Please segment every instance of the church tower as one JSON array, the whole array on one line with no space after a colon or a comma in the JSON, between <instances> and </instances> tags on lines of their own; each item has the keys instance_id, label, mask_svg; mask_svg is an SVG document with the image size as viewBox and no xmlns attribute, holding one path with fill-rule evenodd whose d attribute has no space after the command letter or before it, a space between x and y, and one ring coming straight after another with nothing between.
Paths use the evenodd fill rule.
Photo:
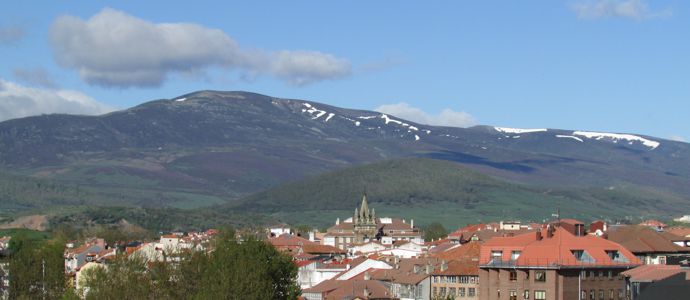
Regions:
<instances>
[{"instance_id":1,"label":"church tower","mask_svg":"<svg viewBox=\"0 0 690 300\"><path fill-rule=\"evenodd\" d=\"M355 212L353 220L355 237L355 243L362 243L372 239L376 236L377 221L375 217L375 211L369 209L367 199L366 192L363 196L361 205L359 209L355 208Z\"/></svg>"}]
</instances>

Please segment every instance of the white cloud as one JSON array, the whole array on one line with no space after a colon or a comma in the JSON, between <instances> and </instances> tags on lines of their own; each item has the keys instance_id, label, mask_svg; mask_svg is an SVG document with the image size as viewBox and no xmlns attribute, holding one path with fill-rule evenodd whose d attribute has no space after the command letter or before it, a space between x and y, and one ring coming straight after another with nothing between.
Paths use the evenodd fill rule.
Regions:
<instances>
[{"instance_id":1,"label":"white cloud","mask_svg":"<svg viewBox=\"0 0 690 300\"><path fill-rule=\"evenodd\" d=\"M675 135L673 135L668 138L671 140L681 142L687 142L687 138L686 140L683 136Z\"/></svg>"},{"instance_id":2,"label":"white cloud","mask_svg":"<svg viewBox=\"0 0 690 300\"><path fill-rule=\"evenodd\" d=\"M349 62L331 55L315 51L269 51L258 49L246 50L221 30L209 28L190 23L152 23L113 9L106 8L86 21L74 16L62 16L53 23L50 33L51 44L57 61L61 66L77 70L85 81L91 84L115 87L127 87L136 86L145 87L160 86L171 73L197 73L209 67L217 67L227 70L237 70L249 77L260 75L272 75L292 85L304 85L323 80L336 79L350 75L352 67Z\"/></svg>"},{"instance_id":3,"label":"white cloud","mask_svg":"<svg viewBox=\"0 0 690 300\"><path fill-rule=\"evenodd\" d=\"M423 124L456 127L469 127L477 124L477 121L469 114L465 112L457 111L447 108L443 110L437 115L430 114L418 108L403 102L399 103L382 105L374 109L376 111L396 116L408 120Z\"/></svg>"},{"instance_id":4,"label":"white cloud","mask_svg":"<svg viewBox=\"0 0 690 300\"><path fill-rule=\"evenodd\" d=\"M590 19L606 17L620 17L638 19L637 20L671 16L672 12L668 9L660 11L652 11L646 3L642 0L589 0L572 4L571 9L581 18L590 18Z\"/></svg>"},{"instance_id":5,"label":"white cloud","mask_svg":"<svg viewBox=\"0 0 690 300\"><path fill-rule=\"evenodd\" d=\"M0 45L9 45L17 42L24 37L26 33L23 27L12 25L10 26L0 26Z\"/></svg>"},{"instance_id":6,"label":"white cloud","mask_svg":"<svg viewBox=\"0 0 690 300\"><path fill-rule=\"evenodd\" d=\"M55 113L63 113L89 115L94 115L106 113L115 109L100 103L88 96L78 91L66 90L58 90L26 87L15 83L0 79L0 121L17 118L35 115Z\"/></svg>"}]
</instances>

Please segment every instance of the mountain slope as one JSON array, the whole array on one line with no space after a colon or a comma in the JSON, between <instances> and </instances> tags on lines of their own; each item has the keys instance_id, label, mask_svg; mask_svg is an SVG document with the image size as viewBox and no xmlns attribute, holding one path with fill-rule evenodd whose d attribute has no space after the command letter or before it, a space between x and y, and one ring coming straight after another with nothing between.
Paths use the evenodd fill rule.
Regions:
<instances>
[{"instance_id":1,"label":"mountain slope","mask_svg":"<svg viewBox=\"0 0 690 300\"><path fill-rule=\"evenodd\" d=\"M238 199L279 185L341 169L393 159L422 157L454 162L512 183L556 189L635 189L659 198L657 202L639 203L638 211L670 212L667 208L687 200L690 193L690 145L646 136L609 134L547 129L525 130L484 126L461 128L427 126L376 112L340 108L305 100L283 99L245 92L200 91L176 98L152 101L132 108L99 116L47 115L0 122L0 170L19 176L28 176L65 185L86 187L95 192L93 205L126 205L152 208L167 207L187 209L225 204L238 205Z\"/></svg>"},{"instance_id":2,"label":"mountain slope","mask_svg":"<svg viewBox=\"0 0 690 300\"><path fill-rule=\"evenodd\" d=\"M679 199L674 205L656 206L648 204L658 199L658 195L642 192L632 186L622 190L598 189L567 189L557 190L514 184L484 175L453 162L429 159L402 159L387 161L335 171L270 189L245 198L238 204L226 205L224 209L228 211L241 211L268 214L293 223L309 223L322 226L333 221L338 217L343 218L351 216L354 209L360 203L363 190L367 192L370 206L375 208L379 216L395 216L420 219L424 222L439 221L453 227L465 223L504 219L541 220L549 217L558 209L569 216L587 220L605 216L611 218L650 213L682 207L689 209L690 204ZM648 211L639 208L644 206L652 208Z\"/></svg>"}]
</instances>

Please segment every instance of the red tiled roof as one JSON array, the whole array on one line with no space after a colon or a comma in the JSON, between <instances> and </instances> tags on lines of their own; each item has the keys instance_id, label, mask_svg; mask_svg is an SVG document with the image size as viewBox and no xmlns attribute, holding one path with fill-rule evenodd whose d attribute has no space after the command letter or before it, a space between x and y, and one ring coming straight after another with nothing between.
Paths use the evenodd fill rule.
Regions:
<instances>
[{"instance_id":1,"label":"red tiled roof","mask_svg":"<svg viewBox=\"0 0 690 300\"><path fill-rule=\"evenodd\" d=\"M690 252L690 251L673 243L668 237L648 227L639 225L632 225L630 226L617 226L611 227L608 231L608 239L614 242L619 243L633 253L665 253Z\"/></svg>"},{"instance_id":2,"label":"red tiled roof","mask_svg":"<svg viewBox=\"0 0 690 300\"><path fill-rule=\"evenodd\" d=\"M548 237L547 232L541 232L543 238L538 241L536 233L529 233L512 237L496 237L484 243L481 248L480 264L485 265L525 267L531 267L535 266L561 268L559 267L602 266L615 266L628 267L640 265L639 259L629 251L617 243L601 238L589 235L581 236L576 236L561 227L555 227L553 237ZM578 261L573 254L572 250L585 250L594 262ZM625 258L628 262L616 261L612 260L607 253L608 250L618 251L619 255ZM502 251L501 261L497 262L492 260L492 251ZM516 260L511 261L512 251L522 251Z\"/></svg>"},{"instance_id":3,"label":"red tiled roof","mask_svg":"<svg viewBox=\"0 0 690 300\"><path fill-rule=\"evenodd\" d=\"M451 276L472 275L479 276L479 267L478 260L452 260L447 262L447 268L443 272L439 269L432 273L432 275L447 275Z\"/></svg>"},{"instance_id":4,"label":"red tiled roof","mask_svg":"<svg viewBox=\"0 0 690 300\"><path fill-rule=\"evenodd\" d=\"M478 260L480 255L480 251L481 245L478 241L473 241L475 242L470 242L458 247L453 248L447 251L438 253L434 256L440 259L449 260L471 260L473 259Z\"/></svg>"},{"instance_id":5,"label":"red tiled roof","mask_svg":"<svg viewBox=\"0 0 690 300\"><path fill-rule=\"evenodd\" d=\"M318 293L322 294L324 300L362 299L394 299L391 293L381 282L374 280L347 280L343 281L333 280L327 280L311 288L303 290L303 293ZM368 294L364 295L365 290Z\"/></svg>"},{"instance_id":6,"label":"red tiled roof","mask_svg":"<svg viewBox=\"0 0 690 300\"><path fill-rule=\"evenodd\" d=\"M686 280L690 279L690 270L681 268L681 266L677 265L644 265L633 269L622 272L623 275L630 278L631 281L640 282L652 282L662 280L669 277L682 272L686 273Z\"/></svg>"},{"instance_id":7,"label":"red tiled roof","mask_svg":"<svg viewBox=\"0 0 690 300\"><path fill-rule=\"evenodd\" d=\"M650 220L646 220L640 223L639 225L657 227L664 227L668 226L664 223L657 220L651 219Z\"/></svg>"},{"instance_id":8,"label":"red tiled roof","mask_svg":"<svg viewBox=\"0 0 690 300\"><path fill-rule=\"evenodd\" d=\"M671 228L668 228L664 230L669 233L674 234L681 237L686 237L690 236L690 228L686 227L675 227Z\"/></svg>"}]
</instances>

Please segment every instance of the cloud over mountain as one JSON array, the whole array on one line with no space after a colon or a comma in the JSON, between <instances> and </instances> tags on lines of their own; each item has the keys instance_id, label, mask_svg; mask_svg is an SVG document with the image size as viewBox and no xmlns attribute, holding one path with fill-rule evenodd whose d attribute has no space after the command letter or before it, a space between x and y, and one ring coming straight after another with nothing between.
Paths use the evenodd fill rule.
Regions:
<instances>
[{"instance_id":1,"label":"cloud over mountain","mask_svg":"<svg viewBox=\"0 0 690 300\"><path fill-rule=\"evenodd\" d=\"M426 112L405 102L401 102L394 104L388 104L382 105L374 109L376 111L392 115L422 124L441 126L460 127L469 127L477 124L477 122L473 116L465 112L457 111L447 108L443 110L437 115L433 115Z\"/></svg>"},{"instance_id":2,"label":"cloud over mountain","mask_svg":"<svg viewBox=\"0 0 690 300\"><path fill-rule=\"evenodd\" d=\"M58 90L26 87L0 78L0 121L42 114L59 113L90 115L96 115L105 113L115 110L113 108L98 102L92 98L80 92L71 90Z\"/></svg>"},{"instance_id":3,"label":"cloud over mountain","mask_svg":"<svg viewBox=\"0 0 690 300\"><path fill-rule=\"evenodd\" d=\"M217 67L228 71L235 70L249 76L266 75L273 76L292 85L301 86L324 80L337 79L350 75L352 68L349 62L329 54L316 51L291 50L271 51L259 49L244 49L223 31L190 23L153 23L107 7L86 21L70 15L59 17L53 24L50 31L50 38L55 58L61 66L76 70L87 83L110 87L151 87L160 86L171 73L196 73L211 67Z\"/></svg>"}]
</instances>

